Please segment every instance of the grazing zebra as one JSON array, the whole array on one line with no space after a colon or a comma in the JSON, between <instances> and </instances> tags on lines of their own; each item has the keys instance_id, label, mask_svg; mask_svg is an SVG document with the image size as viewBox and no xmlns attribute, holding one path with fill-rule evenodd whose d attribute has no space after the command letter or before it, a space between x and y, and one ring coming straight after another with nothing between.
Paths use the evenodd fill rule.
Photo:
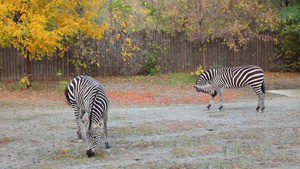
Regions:
<instances>
[{"instance_id":1,"label":"grazing zebra","mask_svg":"<svg viewBox=\"0 0 300 169\"><path fill-rule=\"evenodd\" d=\"M223 88L241 88L249 85L253 88L255 92L258 97L258 104L256 109L258 112L259 108L262 112L265 108L264 103L265 95L264 72L260 67L252 65L246 65L248 66L230 67L226 67L218 69L210 69L202 73L198 78L194 86L198 92L206 93L211 95L211 99L207 107L208 111L212 104L214 97L219 93L221 105L220 104L219 111L223 108L222 102L223 96Z\"/></svg>"},{"instance_id":2,"label":"grazing zebra","mask_svg":"<svg viewBox=\"0 0 300 169\"><path fill-rule=\"evenodd\" d=\"M88 76L81 75L74 78L70 83L68 87L65 91L66 98L73 108L75 114L77 127L77 134L79 139L82 139L81 126L82 118L87 111L89 120L88 127L86 134L88 145L87 154L89 158L95 155L95 150L100 140L100 136L99 129L102 124L101 120L103 120L103 130L105 137L105 144L107 149L109 149L109 143L107 137L107 132L108 106L109 102L107 93L102 84L93 78Z\"/></svg>"}]
</instances>

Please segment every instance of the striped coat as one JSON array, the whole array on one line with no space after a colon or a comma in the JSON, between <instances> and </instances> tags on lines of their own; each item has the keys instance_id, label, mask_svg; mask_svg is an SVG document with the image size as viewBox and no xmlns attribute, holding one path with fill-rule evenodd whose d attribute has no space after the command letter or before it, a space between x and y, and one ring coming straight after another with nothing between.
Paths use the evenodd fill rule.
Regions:
<instances>
[{"instance_id":1,"label":"striped coat","mask_svg":"<svg viewBox=\"0 0 300 169\"><path fill-rule=\"evenodd\" d=\"M108 108L109 102L107 93L102 84L93 78L88 76L81 75L74 78L70 83L68 87L65 92L65 95L69 103L72 105L76 119L77 129L77 134L79 139L82 139L81 127L81 123L82 119L87 111L89 121L88 128L86 134L88 144L87 155L90 157L95 155L95 150L100 140L99 128L102 124L103 120L103 129L105 136L105 142L106 148L109 148L109 143L107 137L107 130Z\"/></svg>"},{"instance_id":2,"label":"striped coat","mask_svg":"<svg viewBox=\"0 0 300 169\"><path fill-rule=\"evenodd\" d=\"M223 96L223 88L241 88L249 85L253 88L255 92L258 97L258 104L256 110L259 110L263 111L265 107L264 105L265 93L264 74L263 70L259 67L254 65L245 65L247 66L231 67L226 67L218 69L210 69L202 73L198 78L194 86L198 92L201 92L209 94L212 96L209 104L206 109L210 109L213 99L218 93L220 97L221 106L220 104L219 111L223 108L222 102ZM207 86L209 89L208 91Z\"/></svg>"}]
</instances>

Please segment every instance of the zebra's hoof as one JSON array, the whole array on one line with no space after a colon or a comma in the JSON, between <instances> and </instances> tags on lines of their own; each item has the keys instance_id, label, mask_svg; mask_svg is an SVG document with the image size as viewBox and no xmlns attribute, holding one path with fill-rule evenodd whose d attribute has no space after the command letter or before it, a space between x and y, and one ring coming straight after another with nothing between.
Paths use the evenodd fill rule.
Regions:
<instances>
[{"instance_id":1,"label":"zebra's hoof","mask_svg":"<svg viewBox=\"0 0 300 169\"><path fill-rule=\"evenodd\" d=\"M82 135L81 132L77 132L78 139L82 139Z\"/></svg>"},{"instance_id":2,"label":"zebra's hoof","mask_svg":"<svg viewBox=\"0 0 300 169\"><path fill-rule=\"evenodd\" d=\"M220 110L218 111L221 111L223 107L224 106L220 106L218 109Z\"/></svg>"},{"instance_id":3,"label":"zebra's hoof","mask_svg":"<svg viewBox=\"0 0 300 169\"><path fill-rule=\"evenodd\" d=\"M110 149L109 143L107 142L105 142L106 149Z\"/></svg>"},{"instance_id":4,"label":"zebra's hoof","mask_svg":"<svg viewBox=\"0 0 300 169\"><path fill-rule=\"evenodd\" d=\"M88 157L92 157L95 156L95 152L92 151L92 149L88 149L90 150L87 150L87 155Z\"/></svg>"},{"instance_id":5,"label":"zebra's hoof","mask_svg":"<svg viewBox=\"0 0 300 169\"><path fill-rule=\"evenodd\" d=\"M211 104L209 104L206 108L206 110L210 110Z\"/></svg>"}]
</instances>

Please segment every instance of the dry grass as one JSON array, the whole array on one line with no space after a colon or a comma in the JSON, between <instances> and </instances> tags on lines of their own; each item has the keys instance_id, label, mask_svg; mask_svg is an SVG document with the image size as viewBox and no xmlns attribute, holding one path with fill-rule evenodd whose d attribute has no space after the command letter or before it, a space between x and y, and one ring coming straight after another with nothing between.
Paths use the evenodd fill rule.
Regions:
<instances>
[{"instance_id":1,"label":"dry grass","mask_svg":"<svg viewBox=\"0 0 300 169\"><path fill-rule=\"evenodd\" d=\"M6 145L7 144L9 144L11 142L22 139L23 138L15 137L3 137L5 138L0 138L0 148Z\"/></svg>"}]
</instances>

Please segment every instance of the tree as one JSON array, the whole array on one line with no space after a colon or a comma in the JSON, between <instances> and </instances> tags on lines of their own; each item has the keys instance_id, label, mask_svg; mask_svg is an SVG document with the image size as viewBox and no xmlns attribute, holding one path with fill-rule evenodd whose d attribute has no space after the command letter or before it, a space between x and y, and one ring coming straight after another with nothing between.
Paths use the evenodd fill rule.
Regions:
<instances>
[{"instance_id":1,"label":"tree","mask_svg":"<svg viewBox=\"0 0 300 169\"><path fill-rule=\"evenodd\" d=\"M31 72L30 63L33 60L40 60L45 56L51 57L54 52L60 51L60 57L66 51L74 41L74 36L83 35L96 39L102 39L104 30L106 28L105 24L99 23L97 19L98 17L97 12L102 2L98 0L6 0L0 2L0 45L4 47L9 47L12 45L16 48L21 50L26 60L27 66L27 77L30 77Z\"/></svg>"},{"instance_id":2,"label":"tree","mask_svg":"<svg viewBox=\"0 0 300 169\"><path fill-rule=\"evenodd\" d=\"M297 70L295 71L300 71L300 0L285 0L278 4L283 4L279 15L280 21L281 21L279 26L278 27L279 37L278 41L280 48L281 53L279 56L280 59L284 60L284 64L279 67L283 70L288 71Z\"/></svg>"},{"instance_id":3,"label":"tree","mask_svg":"<svg viewBox=\"0 0 300 169\"><path fill-rule=\"evenodd\" d=\"M173 0L166 0L160 1L148 0L152 10L154 19L159 25L158 29L164 30L168 32L175 32L173 31L185 32L187 36L190 40L198 40L203 41L213 40L217 38L222 38L227 45L231 48L237 50L239 46L246 44L250 37L260 37L260 33L267 30L273 30L277 19L274 10L270 8L271 0L262 1L258 0L248 1L250 0Z\"/></svg>"},{"instance_id":4,"label":"tree","mask_svg":"<svg viewBox=\"0 0 300 169\"><path fill-rule=\"evenodd\" d=\"M108 0L102 3L105 5L100 12L101 14L101 19L105 20L107 27L107 31L105 31L105 36L102 40L102 44L105 44L104 49L102 46L102 51L99 52L102 53L102 57L104 57L104 54L121 59L124 65L135 71L140 71L136 70L137 66L133 66L141 60L142 52L139 47L140 43L139 31L146 29L151 18L148 15L150 11L146 8L144 3L139 0Z\"/></svg>"}]
</instances>

